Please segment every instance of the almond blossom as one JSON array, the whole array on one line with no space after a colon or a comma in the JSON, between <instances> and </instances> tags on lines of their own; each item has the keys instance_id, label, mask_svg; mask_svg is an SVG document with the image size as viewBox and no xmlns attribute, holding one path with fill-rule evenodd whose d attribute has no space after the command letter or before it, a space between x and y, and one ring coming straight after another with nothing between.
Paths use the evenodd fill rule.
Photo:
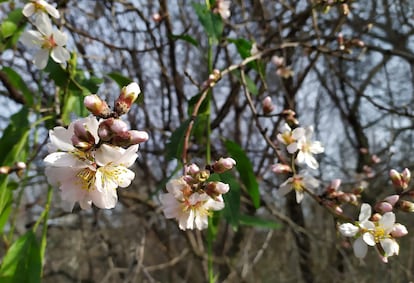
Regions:
<instances>
[{"instance_id":1,"label":"almond blossom","mask_svg":"<svg viewBox=\"0 0 414 283\"><path fill-rule=\"evenodd\" d=\"M298 174L296 174L289 178L283 183L280 186L278 193L282 195L286 195L288 193L292 190L294 190L296 194L296 198L297 204L301 202L304 196L304 193L305 189L312 189L316 188L319 184L319 181L311 176Z\"/></svg>"},{"instance_id":2,"label":"almond blossom","mask_svg":"<svg viewBox=\"0 0 414 283\"><path fill-rule=\"evenodd\" d=\"M407 231L404 225L395 222L395 214L392 212L388 212L381 216L376 214L376 216L381 218L376 221L371 221L371 205L364 203L361 207L361 211L358 218L358 221L353 224L351 223L345 223L340 225L338 229L341 234L346 237L357 237L353 244L354 255L359 258L363 258L367 255L368 246L375 246L381 258L385 262L387 262L387 258L394 255L398 255L399 251L399 246L395 238L403 236L407 234Z\"/></svg>"},{"instance_id":3,"label":"almond blossom","mask_svg":"<svg viewBox=\"0 0 414 283\"><path fill-rule=\"evenodd\" d=\"M68 129L61 127L57 127L50 131L49 134L51 141L48 145L49 153L44 160L46 167L45 174L50 184L58 186L61 192L62 200L66 202L68 210L71 210L77 201L83 210L91 207L92 203L98 207L108 209L113 208L117 202L117 187L128 187L136 175L127 167L132 166L137 157L138 145L132 145L126 149L108 144L101 144L98 148L99 138L97 132L99 124L95 117L91 116L90 117L77 120L69 125ZM92 146L78 148L74 142L79 139L76 134L78 125L83 125L86 135L80 135L80 137L87 137L87 140L83 139L82 146L89 141Z\"/></svg>"},{"instance_id":4,"label":"almond blossom","mask_svg":"<svg viewBox=\"0 0 414 283\"><path fill-rule=\"evenodd\" d=\"M296 162L299 164L305 164L309 167L313 169L317 169L319 167L318 163L313 154L318 154L324 152L324 148L319 141L313 141L311 140L313 132L313 128L314 127L310 126L305 129L305 134L300 137L297 142L297 147L299 151L296 158Z\"/></svg>"},{"instance_id":5,"label":"almond blossom","mask_svg":"<svg viewBox=\"0 0 414 283\"><path fill-rule=\"evenodd\" d=\"M289 125L286 122L282 127L279 134L278 133L277 138L279 141L287 146L287 150L290 154L294 154L298 149L298 140L304 136L305 134L305 129L301 127L296 128L292 130Z\"/></svg>"},{"instance_id":6,"label":"almond blossom","mask_svg":"<svg viewBox=\"0 0 414 283\"><path fill-rule=\"evenodd\" d=\"M49 19L44 19L38 18L36 21L36 26L38 29L38 31L34 30L25 31L20 38L22 42L29 47L40 47L40 50L36 54L34 58L34 64L40 69L45 68L48 62L49 54L55 62L66 65L66 62L69 60L70 56L69 52L64 47L67 42L67 35L61 31L52 29L52 25Z\"/></svg>"},{"instance_id":7,"label":"almond blossom","mask_svg":"<svg viewBox=\"0 0 414 283\"><path fill-rule=\"evenodd\" d=\"M41 21L48 19L47 13L48 14L56 19L60 18L60 14L58 10L54 7L45 1L43 0L32 0L24 6L22 12L24 16L29 17L33 15L35 15L36 22Z\"/></svg>"},{"instance_id":8,"label":"almond blossom","mask_svg":"<svg viewBox=\"0 0 414 283\"><path fill-rule=\"evenodd\" d=\"M214 12L219 13L222 18L223 19L227 19L231 16L230 7L231 1L227 0L216 0L216 7L214 11Z\"/></svg>"}]
</instances>

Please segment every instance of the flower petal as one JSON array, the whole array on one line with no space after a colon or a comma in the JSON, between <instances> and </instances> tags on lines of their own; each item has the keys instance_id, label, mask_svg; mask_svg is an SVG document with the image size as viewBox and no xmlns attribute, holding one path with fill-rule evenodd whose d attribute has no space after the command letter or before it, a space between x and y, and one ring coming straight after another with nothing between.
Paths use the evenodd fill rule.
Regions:
<instances>
[{"instance_id":1,"label":"flower petal","mask_svg":"<svg viewBox=\"0 0 414 283\"><path fill-rule=\"evenodd\" d=\"M49 54L49 50L45 49L40 49L35 56L33 61L37 68L42 69L44 69L46 66L48 62Z\"/></svg>"},{"instance_id":2,"label":"flower petal","mask_svg":"<svg viewBox=\"0 0 414 283\"><path fill-rule=\"evenodd\" d=\"M343 236L348 237L352 237L354 236L358 233L359 229L360 228L350 223L345 223L343 224L342 224L338 227L339 231Z\"/></svg>"},{"instance_id":3,"label":"flower petal","mask_svg":"<svg viewBox=\"0 0 414 283\"><path fill-rule=\"evenodd\" d=\"M370 246L375 246L376 243L375 240L374 236L371 233L367 232L363 234L362 237L365 243Z\"/></svg>"},{"instance_id":4,"label":"flower petal","mask_svg":"<svg viewBox=\"0 0 414 283\"><path fill-rule=\"evenodd\" d=\"M27 3L24 7L22 11L22 14L26 17L30 17L35 11L35 5L32 3Z\"/></svg>"},{"instance_id":5,"label":"flower petal","mask_svg":"<svg viewBox=\"0 0 414 283\"><path fill-rule=\"evenodd\" d=\"M361 210L359 216L359 222L367 221L371 216L371 206L369 204L365 203L364 202L361 206Z\"/></svg>"},{"instance_id":6,"label":"flower petal","mask_svg":"<svg viewBox=\"0 0 414 283\"><path fill-rule=\"evenodd\" d=\"M365 257L367 253L368 247L364 241L363 241L361 237L360 237L354 241L353 245L353 249L355 256L359 258L363 258Z\"/></svg>"},{"instance_id":7,"label":"flower petal","mask_svg":"<svg viewBox=\"0 0 414 283\"><path fill-rule=\"evenodd\" d=\"M63 47L58 46L54 48L53 47L51 54L52 59L56 62L59 63L65 63L70 59L70 55L68 51Z\"/></svg>"},{"instance_id":8,"label":"flower petal","mask_svg":"<svg viewBox=\"0 0 414 283\"><path fill-rule=\"evenodd\" d=\"M387 212L380 219L378 224L385 230L386 234L389 234L393 229L395 222L395 218L396 220L395 214L392 212Z\"/></svg>"}]
</instances>

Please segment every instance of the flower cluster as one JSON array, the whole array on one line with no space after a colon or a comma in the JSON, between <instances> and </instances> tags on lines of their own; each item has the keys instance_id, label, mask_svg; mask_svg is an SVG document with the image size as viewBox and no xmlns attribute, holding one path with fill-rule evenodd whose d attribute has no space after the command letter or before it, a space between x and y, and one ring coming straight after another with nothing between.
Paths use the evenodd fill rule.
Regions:
<instances>
[{"instance_id":1,"label":"flower cluster","mask_svg":"<svg viewBox=\"0 0 414 283\"><path fill-rule=\"evenodd\" d=\"M286 147L287 153L296 164L301 166L304 165L312 169L316 169L320 166L313 155L324 152L324 149L320 142L312 140L313 128L312 126L306 127L299 127L292 129L286 122L282 127L280 132L277 136L278 141ZM284 195L293 190L296 192L296 199L299 204L303 198L305 189L315 189L319 184L318 180L307 174L303 173L297 173L295 167L282 163L278 163L272 166L272 171L278 174L285 173L292 173L292 176L289 178L280 186L279 193Z\"/></svg>"},{"instance_id":2,"label":"flower cluster","mask_svg":"<svg viewBox=\"0 0 414 283\"><path fill-rule=\"evenodd\" d=\"M36 54L33 61L36 66L40 69L44 69L47 64L49 56L57 63L66 65L66 63L69 59L70 55L65 46L67 42L67 35L61 31L52 27L52 22L48 15L57 19L61 17L58 10L43 0L31 0L23 9L23 15L29 18L33 16L35 17L34 24L37 30L29 30L24 32L21 37L21 42L29 47L40 48Z\"/></svg>"},{"instance_id":3,"label":"flower cluster","mask_svg":"<svg viewBox=\"0 0 414 283\"><path fill-rule=\"evenodd\" d=\"M286 66L285 61L283 57L275 56L272 57L272 61L276 66L276 74L285 79L287 79L293 76L295 74L290 66Z\"/></svg>"},{"instance_id":4,"label":"flower cluster","mask_svg":"<svg viewBox=\"0 0 414 283\"><path fill-rule=\"evenodd\" d=\"M124 108L117 112L116 107L114 112L109 111L106 107L102 107L102 103L90 103L98 100L96 95L86 96L84 103L95 116L91 115L85 118L79 119L71 123L68 128L56 127L49 132L50 141L48 145L49 153L45 158L46 169L45 173L49 182L60 189L62 198L68 205L70 211L78 201L82 209L90 208L92 204L100 208L111 209L117 204L117 187L128 187L136 175L128 168L133 165L137 157L138 144L148 139L148 134L142 131L128 130L127 124L117 117L129 109ZM117 101L127 104L133 101L125 97L125 91L130 90L139 90L137 83L132 83L123 89ZM130 95L137 97L139 92ZM108 118L96 119L105 115Z\"/></svg>"},{"instance_id":5,"label":"flower cluster","mask_svg":"<svg viewBox=\"0 0 414 283\"><path fill-rule=\"evenodd\" d=\"M231 3L231 1L227 0L216 0L215 5L214 9L213 7L213 12L216 13L218 13L221 17L223 19L228 19L231 15L230 7Z\"/></svg>"},{"instance_id":6,"label":"flower cluster","mask_svg":"<svg viewBox=\"0 0 414 283\"><path fill-rule=\"evenodd\" d=\"M387 212L382 215L377 213L372 216L371 206L365 203L361 205L361 210L358 219L355 223L344 223L338 226L339 231L343 236L356 238L353 244L354 255L359 258L363 258L367 255L368 246L372 246L375 247L380 257L384 262L388 262L388 257L399 254L399 245L395 239L404 236L408 233L406 227L399 223L395 223L396 218L394 212Z\"/></svg>"},{"instance_id":7,"label":"flower cluster","mask_svg":"<svg viewBox=\"0 0 414 283\"><path fill-rule=\"evenodd\" d=\"M219 174L231 169L236 163L232 158L221 158L212 165L202 171L195 163L185 167L185 174L179 178L170 180L166 186L168 192L159 196L161 202L163 211L166 218L173 218L178 220L179 228L183 230L195 228L201 230L208 227L208 217L212 211L217 211L224 208L224 203L222 195L229 191L229 185L218 181L209 181L210 173L217 173Z\"/></svg>"}]
</instances>

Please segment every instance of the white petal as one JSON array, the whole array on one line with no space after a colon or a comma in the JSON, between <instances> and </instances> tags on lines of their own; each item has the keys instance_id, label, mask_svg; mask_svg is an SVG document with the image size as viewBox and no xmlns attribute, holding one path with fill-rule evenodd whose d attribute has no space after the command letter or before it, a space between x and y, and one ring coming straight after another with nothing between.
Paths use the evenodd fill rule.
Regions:
<instances>
[{"instance_id":1,"label":"white petal","mask_svg":"<svg viewBox=\"0 0 414 283\"><path fill-rule=\"evenodd\" d=\"M24 7L22 11L22 14L27 17L30 17L35 11L35 7L33 3L27 3Z\"/></svg>"},{"instance_id":2,"label":"white petal","mask_svg":"<svg viewBox=\"0 0 414 283\"><path fill-rule=\"evenodd\" d=\"M303 200L304 196L304 193L301 191L295 190L296 194L296 199L297 203L299 203Z\"/></svg>"},{"instance_id":3,"label":"white petal","mask_svg":"<svg viewBox=\"0 0 414 283\"><path fill-rule=\"evenodd\" d=\"M89 191L89 194L91 198L93 203L98 207L104 209L109 209L114 208L116 204L118 199L116 189L105 189L102 191L95 190Z\"/></svg>"},{"instance_id":4,"label":"white petal","mask_svg":"<svg viewBox=\"0 0 414 283\"><path fill-rule=\"evenodd\" d=\"M183 212L179 215L178 219L179 223L179 228L183 230L189 229L193 229L194 219L194 212L191 208L189 211Z\"/></svg>"},{"instance_id":5,"label":"white petal","mask_svg":"<svg viewBox=\"0 0 414 283\"><path fill-rule=\"evenodd\" d=\"M318 154L324 152L324 148L320 142L318 141L313 142L310 146L310 152L314 154Z\"/></svg>"},{"instance_id":6,"label":"white petal","mask_svg":"<svg viewBox=\"0 0 414 283\"><path fill-rule=\"evenodd\" d=\"M48 36L52 35L52 30L53 32L51 20L43 13L39 13L35 20L35 25L40 32L44 35L50 37Z\"/></svg>"},{"instance_id":7,"label":"white petal","mask_svg":"<svg viewBox=\"0 0 414 283\"><path fill-rule=\"evenodd\" d=\"M292 136L295 140L299 140L301 138L305 136L305 129L301 127L299 127L295 129L292 132Z\"/></svg>"},{"instance_id":8,"label":"white petal","mask_svg":"<svg viewBox=\"0 0 414 283\"><path fill-rule=\"evenodd\" d=\"M363 241L361 237L360 237L354 241L353 245L353 249L355 256L359 258L363 258L365 257L367 253L368 247L364 241Z\"/></svg>"},{"instance_id":9,"label":"white petal","mask_svg":"<svg viewBox=\"0 0 414 283\"><path fill-rule=\"evenodd\" d=\"M67 34L59 30L55 30L54 32L53 30L53 37L55 41L58 46L65 46L67 42Z\"/></svg>"},{"instance_id":10,"label":"white petal","mask_svg":"<svg viewBox=\"0 0 414 283\"><path fill-rule=\"evenodd\" d=\"M218 211L223 209L225 205L223 200L221 196L216 199L218 200L214 200L210 198L204 205L204 208L207 210L211 210Z\"/></svg>"},{"instance_id":11,"label":"white petal","mask_svg":"<svg viewBox=\"0 0 414 283\"><path fill-rule=\"evenodd\" d=\"M342 224L338 227L339 231L343 236L348 237L352 237L354 236L358 233L359 229L360 228L350 223L345 223L343 224Z\"/></svg>"},{"instance_id":12,"label":"white petal","mask_svg":"<svg viewBox=\"0 0 414 283\"><path fill-rule=\"evenodd\" d=\"M46 66L48 62L49 54L49 50L45 49L40 49L35 56L34 60L34 64L35 64L37 68L42 69L44 69Z\"/></svg>"},{"instance_id":13,"label":"white petal","mask_svg":"<svg viewBox=\"0 0 414 283\"><path fill-rule=\"evenodd\" d=\"M86 163L82 162L76 157L73 154L65 152L55 152L50 154L45 157L44 162L49 166L59 167L63 167L67 168L70 167L79 168L83 168L88 167Z\"/></svg>"},{"instance_id":14,"label":"white petal","mask_svg":"<svg viewBox=\"0 0 414 283\"><path fill-rule=\"evenodd\" d=\"M369 204L365 203L364 202L361 206L361 211L359 215L359 220L360 222L368 220L371 216L371 206Z\"/></svg>"},{"instance_id":15,"label":"white petal","mask_svg":"<svg viewBox=\"0 0 414 283\"><path fill-rule=\"evenodd\" d=\"M60 127L56 127L52 130L49 130L49 136L51 143L54 146L49 146L50 149L56 151L56 150L69 151L75 150L74 146L72 144L71 139L74 133L73 130L68 129L58 126Z\"/></svg>"},{"instance_id":16,"label":"white petal","mask_svg":"<svg viewBox=\"0 0 414 283\"><path fill-rule=\"evenodd\" d=\"M298 149L298 144L295 142L292 143L287 146L287 151L291 154L295 153Z\"/></svg>"},{"instance_id":17,"label":"white petal","mask_svg":"<svg viewBox=\"0 0 414 283\"><path fill-rule=\"evenodd\" d=\"M396 255L400 254L399 253L399 246L397 242L393 239L392 239L386 238L388 239L384 239L380 240L380 243L385 253L385 255L386 257Z\"/></svg>"},{"instance_id":18,"label":"white petal","mask_svg":"<svg viewBox=\"0 0 414 283\"><path fill-rule=\"evenodd\" d=\"M23 33L20 38L20 41L25 45L29 47L37 47L41 45L43 41L42 36L38 31L30 30L24 32Z\"/></svg>"},{"instance_id":19,"label":"white petal","mask_svg":"<svg viewBox=\"0 0 414 283\"><path fill-rule=\"evenodd\" d=\"M200 213L201 212L196 212L195 215L195 222L194 220L197 229L200 230L202 230L208 227L208 216Z\"/></svg>"},{"instance_id":20,"label":"white petal","mask_svg":"<svg viewBox=\"0 0 414 283\"><path fill-rule=\"evenodd\" d=\"M65 63L69 60L70 56L69 52L65 49L65 48L58 46L54 48L53 47L51 54L52 59L56 62L59 63Z\"/></svg>"},{"instance_id":21,"label":"white petal","mask_svg":"<svg viewBox=\"0 0 414 283\"><path fill-rule=\"evenodd\" d=\"M292 189L291 178L290 178L282 184L280 186L278 190L279 191L277 191L280 196L283 196L290 192Z\"/></svg>"},{"instance_id":22,"label":"white petal","mask_svg":"<svg viewBox=\"0 0 414 283\"><path fill-rule=\"evenodd\" d=\"M370 246L375 246L376 243L375 240L374 236L371 233L367 232L363 234L362 237L365 243Z\"/></svg>"},{"instance_id":23,"label":"white petal","mask_svg":"<svg viewBox=\"0 0 414 283\"><path fill-rule=\"evenodd\" d=\"M386 234L389 234L392 230L394 226L396 217L395 218L395 214L392 212L388 212L384 214L379 221L379 225L386 231Z\"/></svg>"},{"instance_id":24,"label":"white petal","mask_svg":"<svg viewBox=\"0 0 414 283\"><path fill-rule=\"evenodd\" d=\"M60 14L58 10L54 7L51 5L47 3L46 4L45 6L44 6L49 15L57 19L60 18Z\"/></svg>"},{"instance_id":25,"label":"white petal","mask_svg":"<svg viewBox=\"0 0 414 283\"><path fill-rule=\"evenodd\" d=\"M173 218L177 218L181 209L180 204L177 200L172 194L168 193L164 194L160 194L159 198L162 205L163 212L166 218L168 219Z\"/></svg>"}]
</instances>

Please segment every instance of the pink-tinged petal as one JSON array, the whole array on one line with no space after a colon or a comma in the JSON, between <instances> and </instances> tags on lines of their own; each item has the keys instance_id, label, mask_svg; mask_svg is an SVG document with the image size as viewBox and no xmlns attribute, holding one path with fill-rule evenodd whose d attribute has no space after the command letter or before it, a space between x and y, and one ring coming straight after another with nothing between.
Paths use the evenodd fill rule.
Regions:
<instances>
[{"instance_id":1,"label":"pink-tinged petal","mask_svg":"<svg viewBox=\"0 0 414 283\"><path fill-rule=\"evenodd\" d=\"M304 197L304 193L301 191L295 190L296 194L296 200L298 204L302 201Z\"/></svg>"},{"instance_id":2,"label":"pink-tinged petal","mask_svg":"<svg viewBox=\"0 0 414 283\"><path fill-rule=\"evenodd\" d=\"M165 216L167 219L176 218L178 217L179 213L178 213L181 209L180 204L177 200L172 194L168 193L166 194L161 194L159 197L160 201L162 205L163 212Z\"/></svg>"},{"instance_id":3,"label":"pink-tinged petal","mask_svg":"<svg viewBox=\"0 0 414 283\"><path fill-rule=\"evenodd\" d=\"M361 210L359 216L359 222L367 221L371 216L371 206L369 204L365 203L364 202L361 206Z\"/></svg>"},{"instance_id":4,"label":"pink-tinged petal","mask_svg":"<svg viewBox=\"0 0 414 283\"><path fill-rule=\"evenodd\" d=\"M22 14L26 17L30 17L35 11L35 5L33 3L29 3L25 5L22 11Z\"/></svg>"},{"instance_id":5,"label":"pink-tinged petal","mask_svg":"<svg viewBox=\"0 0 414 283\"><path fill-rule=\"evenodd\" d=\"M33 61L37 68L40 69L44 69L46 66L48 62L49 54L49 50L45 49L40 49L35 56Z\"/></svg>"},{"instance_id":6,"label":"pink-tinged petal","mask_svg":"<svg viewBox=\"0 0 414 283\"><path fill-rule=\"evenodd\" d=\"M285 182L281 184L277 192L278 192L279 195L283 196L290 192L292 189L292 178L289 178L289 179L285 181Z\"/></svg>"},{"instance_id":7,"label":"pink-tinged petal","mask_svg":"<svg viewBox=\"0 0 414 283\"><path fill-rule=\"evenodd\" d=\"M48 144L49 152L54 151L60 150L63 151L70 151L75 150L74 146L72 144L71 139L73 135L73 130L68 129L58 126L60 127L56 127L52 130L49 130L49 137L51 142Z\"/></svg>"},{"instance_id":8,"label":"pink-tinged petal","mask_svg":"<svg viewBox=\"0 0 414 283\"><path fill-rule=\"evenodd\" d=\"M193 229L194 221L194 212L191 208L188 212L181 212L178 218L179 224L179 228L183 230L189 229Z\"/></svg>"},{"instance_id":9,"label":"pink-tinged petal","mask_svg":"<svg viewBox=\"0 0 414 283\"><path fill-rule=\"evenodd\" d=\"M383 228L385 230L386 234L389 234L393 229L395 222L395 218L396 220L395 214L392 212L388 212L384 214L379 221L379 226Z\"/></svg>"},{"instance_id":10,"label":"pink-tinged petal","mask_svg":"<svg viewBox=\"0 0 414 283\"><path fill-rule=\"evenodd\" d=\"M221 182L217 182L216 185L216 189L215 187L216 192L221 193L219 194L224 194L228 192L230 188L231 187L227 184Z\"/></svg>"},{"instance_id":11,"label":"pink-tinged petal","mask_svg":"<svg viewBox=\"0 0 414 283\"><path fill-rule=\"evenodd\" d=\"M31 30L30 30L23 32L23 33L20 38L20 41L25 45L29 47L37 47L41 45L43 41L42 39L42 35L37 31Z\"/></svg>"},{"instance_id":12,"label":"pink-tinged petal","mask_svg":"<svg viewBox=\"0 0 414 283\"><path fill-rule=\"evenodd\" d=\"M338 227L339 231L343 236L348 237L353 237L358 233L359 229L358 227L350 223L345 223L343 224L342 224Z\"/></svg>"},{"instance_id":13,"label":"pink-tinged petal","mask_svg":"<svg viewBox=\"0 0 414 283\"><path fill-rule=\"evenodd\" d=\"M106 209L110 209L114 208L116 204L118 199L116 189L105 189L102 191L95 190L89 191L89 196L90 196L93 203L99 208Z\"/></svg>"},{"instance_id":14,"label":"pink-tinged petal","mask_svg":"<svg viewBox=\"0 0 414 283\"><path fill-rule=\"evenodd\" d=\"M109 163L114 163L121 157L125 150L126 149L120 148L122 147L113 146L106 144L102 144L96 151L95 157L96 159L96 163L101 166L104 166Z\"/></svg>"},{"instance_id":15,"label":"pink-tinged petal","mask_svg":"<svg viewBox=\"0 0 414 283\"><path fill-rule=\"evenodd\" d=\"M371 233L367 232L363 234L362 237L365 243L370 246L375 246L376 243L375 240L374 236Z\"/></svg>"},{"instance_id":16,"label":"pink-tinged petal","mask_svg":"<svg viewBox=\"0 0 414 283\"><path fill-rule=\"evenodd\" d=\"M65 152L55 152L46 156L44 160L47 166L59 167L63 167L68 168L68 167L77 168L83 168L88 167L88 164L81 161L76 157L73 154Z\"/></svg>"},{"instance_id":17,"label":"pink-tinged petal","mask_svg":"<svg viewBox=\"0 0 414 283\"><path fill-rule=\"evenodd\" d=\"M65 48L57 46L58 47L53 48L51 52L51 56L54 61L61 64L66 64L66 62L70 59L70 55L69 53Z\"/></svg>"},{"instance_id":18,"label":"pink-tinged petal","mask_svg":"<svg viewBox=\"0 0 414 283\"><path fill-rule=\"evenodd\" d=\"M182 190L189 186L188 185L182 178L178 178L180 179L173 179L169 181L166 185L166 187L167 191L173 195L176 199L182 201L184 200L183 194Z\"/></svg>"},{"instance_id":19,"label":"pink-tinged petal","mask_svg":"<svg viewBox=\"0 0 414 283\"><path fill-rule=\"evenodd\" d=\"M367 230L375 230L375 224L371 221L362 221L364 222L360 222L359 225L361 227Z\"/></svg>"},{"instance_id":20,"label":"pink-tinged petal","mask_svg":"<svg viewBox=\"0 0 414 283\"><path fill-rule=\"evenodd\" d=\"M387 239L381 239L380 242L381 246L383 249L385 253L386 258L387 257L400 254L399 253L399 246L397 242L393 239L385 238Z\"/></svg>"},{"instance_id":21,"label":"pink-tinged petal","mask_svg":"<svg viewBox=\"0 0 414 283\"><path fill-rule=\"evenodd\" d=\"M126 150L116 162L116 164L122 165L126 167L128 167L132 166L135 162L138 156L137 152L139 147L138 143L127 148Z\"/></svg>"},{"instance_id":22,"label":"pink-tinged petal","mask_svg":"<svg viewBox=\"0 0 414 283\"><path fill-rule=\"evenodd\" d=\"M363 258L365 257L367 253L368 247L364 241L363 241L361 237L360 237L354 241L353 245L353 249L355 256L359 258Z\"/></svg>"},{"instance_id":23,"label":"pink-tinged petal","mask_svg":"<svg viewBox=\"0 0 414 283\"><path fill-rule=\"evenodd\" d=\"M118 186L116 176L112 176L106 172L104 171L104 167L100 167L96 172L95 186L99 192L110 191L115 190Z\"/></svg>"}]
</instances>

